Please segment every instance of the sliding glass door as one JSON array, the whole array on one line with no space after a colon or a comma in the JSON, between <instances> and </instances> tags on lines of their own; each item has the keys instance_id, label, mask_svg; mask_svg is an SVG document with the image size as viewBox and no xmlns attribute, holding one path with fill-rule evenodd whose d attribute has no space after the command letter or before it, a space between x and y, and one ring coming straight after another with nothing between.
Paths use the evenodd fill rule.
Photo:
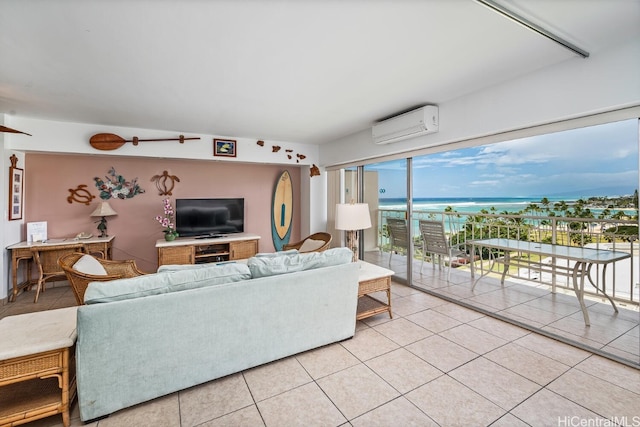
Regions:
<instances>
[{"instance_id":1,"label":"sliding glass door","mask_svg":"<svg viewBox=\"0 0 640 427\"><path fill-rule=\"evenodd\" d=\"M362 168L363 172L363 201L369 204L371 214L372 228L364 232L364 260L394 270L396 281L405 282L410 275L411 248L408 224L408 166L410 160L403 159L366 165Z\"/></svg>"}]
</instances>

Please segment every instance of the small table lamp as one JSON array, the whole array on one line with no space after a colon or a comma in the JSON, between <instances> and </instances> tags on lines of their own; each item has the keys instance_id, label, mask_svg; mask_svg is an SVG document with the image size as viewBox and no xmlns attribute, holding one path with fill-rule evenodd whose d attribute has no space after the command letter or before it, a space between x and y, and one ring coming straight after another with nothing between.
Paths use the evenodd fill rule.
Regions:
<instances>
[{"instance_id":1,"label":"small table lamp","mask_svg":"<svg viewBox=\"0 0 640 427\"><path fill-rule=\"evenodd\" d=\"M369 208L367 203L351 203L347 204L337 204L335 216L335 228L339 230L343 230L347 231L347 246L353 251L353 263L358 261L358 253L357 231L370 228L372 226L370 218Z\"/></svg>"},{"instance_id":2,"label":"small table lamp","mask_svg":"<svg viewBox=\"0 0 640 427\"><path fill-rule=\"evenodd\" d=\"M101 221L95 221L99 223L97 227L101 234L97 237L108 237L107 232L107 223L106 216L114 216L118 213L114 211L108 202L101 202L95 210L91 213L90 217L101 217Z\"/></svg>"}]
</instances>

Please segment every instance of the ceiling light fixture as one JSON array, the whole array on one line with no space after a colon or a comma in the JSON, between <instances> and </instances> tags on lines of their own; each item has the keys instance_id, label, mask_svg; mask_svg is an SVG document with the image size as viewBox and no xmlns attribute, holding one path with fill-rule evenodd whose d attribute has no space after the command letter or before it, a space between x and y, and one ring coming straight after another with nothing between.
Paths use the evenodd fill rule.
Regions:
<instances>
[{"instance_id":1,"label":"ceiling light fixture","mask_svg":"<svg viewBox=\"0 0 640 427\"><path fill-rule=\"evenodd\" d=\"M589 57L589 53L547 30L510 10L492 0L475 0L479 3L497 12L519 24L559 44L584 58Z\"/></svg>"}]
</instances>

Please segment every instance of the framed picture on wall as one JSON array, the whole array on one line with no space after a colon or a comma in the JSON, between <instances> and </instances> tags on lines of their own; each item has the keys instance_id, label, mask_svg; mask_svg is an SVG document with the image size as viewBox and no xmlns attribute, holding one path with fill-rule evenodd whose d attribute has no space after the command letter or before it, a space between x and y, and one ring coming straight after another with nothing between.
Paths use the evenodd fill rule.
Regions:
<instances>
[{"instance_id":1,"label":"framed picture on wall","mask_svg":"<svg viewBox=\"0 0 640 427\"><path fill-rule=\"evenodd\" d=\"M213 142L214 156L236 157L236 140L214 139Z\"/></svg>"},{"instance_id":2,"label":"framed picture on wall","mask_svg":"<svg viewBox=\"0 0 640 427\"><path fill-rule=\"evenodd\" d=\"M24 172L22 168L10 167L9 192L9 220L20 220L23 216L23 184Z\"/></svg>"}]
</instances>

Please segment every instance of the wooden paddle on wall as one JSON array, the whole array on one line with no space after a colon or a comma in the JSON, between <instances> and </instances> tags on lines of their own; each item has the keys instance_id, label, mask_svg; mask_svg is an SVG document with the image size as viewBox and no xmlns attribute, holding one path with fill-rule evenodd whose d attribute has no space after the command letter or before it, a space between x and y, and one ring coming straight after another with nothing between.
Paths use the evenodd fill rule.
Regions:
<instances>
[{"instance_id":1,"label":"wooden paddle on wall","mask_svg":"<svg viewBox=\"0 0 640 427\"><path fill-rule=\"evenodd\" d=\"M132 140L127 140L117 135L109 133L102 133L91 136L90 140L90 145L96 149L105 151L112 150L119 148L129 141L136 145L140 142L161 141L179 141L183 144L185 140L197 140L201 137L193 137L185 138L184 135L180 135L179 138L153 139L140 139L134 136Z\"/></svg>"},{"instance_id":2,"label":"wooden paddle on wall","mask_svg":"<svg viewBox=\"0 0 640 427\"><path fill-rule=\"evenodd\" d=\"M14 129L1 125L0 126L0 132L16 133L23 134L30 136L31 136L30 134Z\"/></svg>"}]
</instances>

